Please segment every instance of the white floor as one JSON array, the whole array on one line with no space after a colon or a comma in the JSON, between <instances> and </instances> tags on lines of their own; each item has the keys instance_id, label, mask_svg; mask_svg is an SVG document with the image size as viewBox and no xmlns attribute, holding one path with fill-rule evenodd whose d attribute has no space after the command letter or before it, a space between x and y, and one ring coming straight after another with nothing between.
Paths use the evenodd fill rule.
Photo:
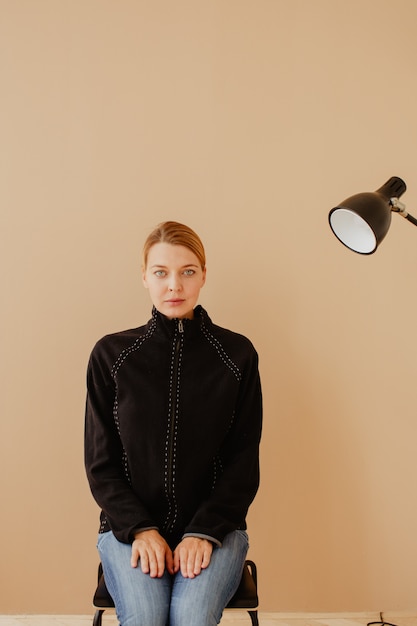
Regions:
<instances>
[{"instance_id":1,"label":"white floor","mask_svg":"<svg viewBox=\"0 0 417 626\"><path fill-rule=\"evenodd\" d=\"M259 620L260 626L367 626L369 622L380 622L380 613L345 614L287 614L259 612ZM92 626L92 614L87 616L43 615L0 615L0 626ZM221 623L224 626L250 626L251 622L247 613L239 611L228 611L224 616ZM395 615L387 613L382 616L385 621L396 626L417 626L417 610L414 615L400 614ZM116 616L108 614L103 617L103 626L117 626Z\"/></svg>"}]
</instances>

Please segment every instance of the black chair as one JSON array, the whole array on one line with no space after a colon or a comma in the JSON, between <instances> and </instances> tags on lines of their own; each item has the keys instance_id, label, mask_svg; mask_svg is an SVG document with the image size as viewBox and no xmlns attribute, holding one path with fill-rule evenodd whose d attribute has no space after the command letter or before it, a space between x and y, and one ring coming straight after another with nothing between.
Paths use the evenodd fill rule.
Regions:
<instances>
[{"instance_id":1,"label":"black chair","mask_svg":"<svg viewBox=\"0 0 417 626\"><path fill-rule=\"evenodd\" d=\"M255 563L250 560L246 560L240 584L235 594L225 609L234 609L245 610L248 612L252 622L252 626L259 626L257 607L258 607L257 582L257 571ZM105 610L114 608L114 603L107 589L105 582L101 562L98 569L98 585L93 597L93 605L96 610L93 620L93 626L102 626L102 617Z\"/></svg>"}]
</instances>

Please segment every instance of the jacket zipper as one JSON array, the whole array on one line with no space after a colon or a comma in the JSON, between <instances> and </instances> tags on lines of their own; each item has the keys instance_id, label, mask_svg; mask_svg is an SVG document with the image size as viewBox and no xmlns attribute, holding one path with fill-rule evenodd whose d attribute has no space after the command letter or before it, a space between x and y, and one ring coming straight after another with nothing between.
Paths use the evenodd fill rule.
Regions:
<instances>
[{"instance_id":1,"label":"jacket zipper","mask_svg":"<svg viewBox=\"0 0 417 626\"><path fill-rule=\"evenodd\" d=\"M168 451L168 495L174 507L174 519L168 520L166 530L170 531L175 521L176 515L176 510L175 497L173 485L174 470L173 467L175 455L175 434L177 403L177 397L179 370L179 359L181 344L183 340L184 326L182 319L178 319L178 334L176 339L174 355L173 372L172 398L170 420L170 435Z\"/></svg>"}]
</instances>

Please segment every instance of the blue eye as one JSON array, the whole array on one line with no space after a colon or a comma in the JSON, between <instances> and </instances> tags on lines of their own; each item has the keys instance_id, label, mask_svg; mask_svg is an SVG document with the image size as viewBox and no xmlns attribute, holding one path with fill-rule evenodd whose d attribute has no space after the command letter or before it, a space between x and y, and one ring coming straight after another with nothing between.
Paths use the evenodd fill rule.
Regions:
<instances>
[{"instance_id":1,"label":"blue eye","mask_svg":"<svg viewBox=\"0 0 417 626\"><path fill-rule=\"evenodd\" d=\"M165 277L166 275L166 274L165 270L158 270L154 272L155 276L158 277Z\"/></svg>"},{"instance_id":2,"label":"blue eye","mask_svg":"<svg viewBox=\"0 0 417 626\"><path fill-rule=\"evenodd\" d=\"M195 274L195 270L191 269L186 269L184 272L185 275L187 276L191 276Z\"/></svg>"}]
</instances>

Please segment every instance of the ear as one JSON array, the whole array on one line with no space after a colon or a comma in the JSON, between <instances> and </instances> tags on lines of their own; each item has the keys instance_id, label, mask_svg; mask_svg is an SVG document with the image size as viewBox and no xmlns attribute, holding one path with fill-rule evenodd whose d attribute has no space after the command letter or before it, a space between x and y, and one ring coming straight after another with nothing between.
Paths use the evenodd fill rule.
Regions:
<instances>
[{"instance_id":1,"label":"ear","mask_svg":"<svg viewBox=\"0 0 417 626\"><path fill-rule=\"evenodd\" d=\"M201 287L203 287L206 281L206 277L207 269L206 266L203 270L202 277L202 282Z\"/></svg>"},{"instance_id":2,"label":"ear","mask_svg":"<svg viewBox=\"0 0 417 626\"><path fill-rule=\"evenodd\" d=\"M148 288L148 285L146 277L146 271L144 267L142 265L142 281L145 288Z\"/></svg>"}]
</instances>

